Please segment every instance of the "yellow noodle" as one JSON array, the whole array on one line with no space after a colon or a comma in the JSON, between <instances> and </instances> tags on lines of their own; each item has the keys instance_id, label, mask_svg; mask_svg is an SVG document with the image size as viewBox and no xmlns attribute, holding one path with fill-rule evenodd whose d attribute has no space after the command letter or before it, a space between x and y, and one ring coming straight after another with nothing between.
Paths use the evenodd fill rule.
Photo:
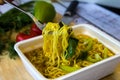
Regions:
<instances>
[{"instance_id":1,"label":"yellow noodle","mask_svg":"<svg viewBox=\"0 0 120 80\"><path fill-rule=\"evenodd\" d=\"M82 68L90 65L94 63L102 60L109 57L114 55L115 54L111 51L96 39L94 39L86 35L82 34L74 35L73 31L69 32L69 30L72 28L65 25L62 26L62 27L57 23L48 23L44 29L43 30L43 38L44 42L43 47L26 53L25 54L32 63L46 78L53 79L66 74L70 71L68 70L67 70L68 72L64 71L67 69L64 69L64 70L59 67L62 66L60 65L69 67L71 68L73 67L79 69L77 68ZM68 41L71 36L74 38L78 39L78 44L75 50L75 52L73 56L69 59L66 59L65 56L70 53L67 52L68 42ZM85 60L81 59L82 54L83 51L87 51L88 56L84 59ZM91 47L89 49L85 49L89 47L87 46ZM92 44L88 44L91 42L92 40ZM91 45L93 46L88 46Z\"/></svg>"},{"instance_id":2,"label":"yellow noodle","mask_svg":"<svg viewBox=\"0 0 120 80\"><path fill-rule=\"evenodd\" d=\"M48 61L49 65L57 65L59 68L60 64L60 59L61 57L64 61L64 59L63 55L66 50L66 49L68 46L68 41L70 34L69 35L68 30L71 28L65 25L61 27L60 27L58 23L48 23L44 29L43 32L43 36L44 42L43 49L46 57L50 58L49 59ZM55 62L56 60L57 62L58 63ZM50 50L47 50L48 49Z\"/></svg>"}]
</instances>

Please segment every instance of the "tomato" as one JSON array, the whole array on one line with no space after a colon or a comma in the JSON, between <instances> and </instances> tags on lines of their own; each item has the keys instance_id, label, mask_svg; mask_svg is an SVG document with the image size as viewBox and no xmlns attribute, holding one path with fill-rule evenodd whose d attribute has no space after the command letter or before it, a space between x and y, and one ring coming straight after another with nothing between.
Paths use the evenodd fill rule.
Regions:
<instances>
[{"instance_id":1,"label":"tomato","mask_svg":"<svg viewBox=\"0 0 120 80\"><path fill-rule=\"evenodd\" d=\"M24 33L19 33L16 37L16 42L17 42L27 39L37 36L42 34L42 31L36 26L37 25L33 23L30 30L30 34L29 35Z\"/></svg>"},{"instance_id":2,"label":"tomato","mask_svg":"<svg viewBox=\"0 0 120 80\"><path fill-rule=\"evenodd\" d=\"M32 36L27 34L21 33L19 33L16 37L16 42L17 42L31 38L32 38Z\"/></svg>"},{"instance_id":3,"label":"tomato","mask_svg":"<svg viewBox=\"0 0 120 80\"><path fill-rule=\"evenodd\" d=\"M36 26L37 25L33 23L31 28L30 31L30 35L33 36L37 36L42 34L42 30L41 30Z\"/></svg>"}]
</instances>

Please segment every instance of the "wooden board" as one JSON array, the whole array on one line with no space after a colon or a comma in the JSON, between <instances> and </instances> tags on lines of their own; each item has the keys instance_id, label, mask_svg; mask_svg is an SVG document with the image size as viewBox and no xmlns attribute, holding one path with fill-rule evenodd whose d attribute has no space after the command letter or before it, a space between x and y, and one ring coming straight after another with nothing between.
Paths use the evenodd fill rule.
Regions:
<instances>
[{"instance_id":1,"label":"wooden board","mask_svg":"<svg viewBox=\"0 0 120 80\"><path fill-rule=\"evenodd\" d=\"M7 56L1 56L0 59L0 80L33 80L32 76L27 72L25 68L20 59L20 58L15 59L17 60L11 59L6 55Z\"/></svg>"},{"instance_id":2,"label":"wooden board","mask_svg":"<svg viewBox=\"0 0 120 80\"><path fill-rule=\"evenodd\" d=\"M21 60L19 59L21 58L18 58L14 60L15 59L11 59L6 55L4 56L0 56L0 80L34 80L30 74L28 73L23 64ZM120 80L120 64L119 64L113 73L114 74L111 74L99 80Z\"/></svg>"}]
</instances>

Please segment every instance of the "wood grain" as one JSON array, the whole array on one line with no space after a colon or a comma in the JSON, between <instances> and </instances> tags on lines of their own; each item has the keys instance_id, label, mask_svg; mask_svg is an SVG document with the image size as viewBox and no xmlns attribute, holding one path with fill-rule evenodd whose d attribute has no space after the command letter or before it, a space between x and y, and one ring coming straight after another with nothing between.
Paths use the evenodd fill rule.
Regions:
<instances>
[{"instance_id":1,"label":"wood grain","mask_svg":"<svg viewBox=\"0 0 120 80\"><path fill-rule=\"evenodd\" d=\"M20 59L20 58L15 59L17 60L10 59L7 55L5 56L0 57L0 80L33 80L33 78L31 76L26 70Z\"/></svg>"},{"instance_id":2,"label":"wood grain","mask_svg":"<svg viewBox=\"0 0 120 80\"><path fill-rule=\"evenodd\" d=\"M19 59L21 58L18 58L14 60L15 59L10 59L8 55L4 55L6 56L0 56L0 80L34 80L30 74L28 73L23 64L21 60ZM99 80L120 80L120 64L119 64L113 73Z\"/></svg>"}]
</instances>

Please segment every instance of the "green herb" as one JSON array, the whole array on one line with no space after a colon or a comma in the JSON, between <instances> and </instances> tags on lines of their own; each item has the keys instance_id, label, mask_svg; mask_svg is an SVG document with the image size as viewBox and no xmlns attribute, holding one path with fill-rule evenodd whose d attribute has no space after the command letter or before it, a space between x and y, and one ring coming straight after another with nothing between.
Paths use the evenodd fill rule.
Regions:
<instances>
[{"instance_id":1,"label":"green herb","mask_svg":"<svg viewBox=\"0 0 120 80\"><path fill-rule=\"evenodd\" d=\"M0 26L0 54L1 56L3 49L4 51L5 46L4 41L2 38L2 36L5 36L5 32Z\"/></svg>"},{"instance_id":2,"label":"green herb","mask_svg":"<svg viewBox=\"0 0 120 80\"><path fill-rule=\"evenodd\" d=\"M14 28L16 30L18 30L24 26L31 23L32 22L31 18L22 12L14 8L10 10L4 14L0 16L0 26L3 30L8 31ZM28 6L27 7L32 4L34 4L30 2L25 4L24 4L20 6L20 7L24 9L25 8L27 8L24 6ZM29 12L32 12L34 10L30 9L27 11L31 10L33 10ZM33 6L29 7L30 8Z\"/></svg>"},{"instance_id":3,"label":"green herb","mask_svg":"<svg viewBox=\"0 0 120 80\"><path fill-rule=\"evenodd\" d=\"M75 53L76 48L78 44L78 39L77 39L70 37L68 42L69 44L67 50L67 51L66 59L72 58L72 57Z\"/></svg>"},{"instance_id":4,"label":"green herb","mask_svg":"<svg viewBox=\"0 0 120 80\"><path fill-rule=\"evenodd\" d=\"M3 42L4 41L0 41L0 54L1 56L3 49L4 51L5 46Z\"/></svg>"},{"instance_id":5,"label":"green herb","mask_svg":"<svg viewBox=\"0 0 120 80\"><path fill-rule=\"evenodd\" d=\"M9 54L10 58L15 59L17 56L17 54L14 49L15 40L11 39L11 34L12 36L13 31L16 32L22 31L20 30L22 29L26 29L27 27L27 25L31 24L33 22L31 18L25 14L14 8L5 13L0 16L0 54L2 55L1 53L5 50L9 51ZM26 3L19 6L20 7L27 11L31 12L33 15L33 9L34 1L32 1L27 3Z\"/></svg>"},{"instance_id":6,"label":"green herb","mask_svg":"<svg viewBox=\"0 0 120 80\"><path fill-rule=\"evenodd\" d=\"M16 42L13 41L9 42L8 52L9 50L10 54L9 52L9 56L11 59L15 59L18 55L14 49L14 45L15 43Z\"/></svg>"}]
</instances>

